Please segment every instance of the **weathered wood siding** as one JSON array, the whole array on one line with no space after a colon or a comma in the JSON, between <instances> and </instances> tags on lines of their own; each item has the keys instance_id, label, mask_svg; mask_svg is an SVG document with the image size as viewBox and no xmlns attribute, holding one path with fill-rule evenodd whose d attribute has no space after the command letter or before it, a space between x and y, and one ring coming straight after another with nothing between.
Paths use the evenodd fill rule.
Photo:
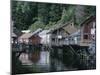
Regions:
<instances>
[{"instance_id":1,"label":"weathered wood siding","mask_svg":"<svg viewBox=\"0 0 100 75\"><path fill-rule=\"evenodd\" d=\"M81 28L81 43L84 43L88 45L89 44L90 44L93 38L93 36L92 38L93 34L91 34L91 30L94 29L95 29L96 23L96 19L94 18L89 18L91 19L85 22L84 23ZM94 36L95 38L95 33Z\"/></svg>"},{"instance_id":2,"label":"weathered wood siding","mask_svg":"<svg viewBox=\"0 0 100 75\"><path fill-rule=\"evenodd\" d=\"M69 33L70 34L71 34L77 31L77 28L73 25L75 24L71 23L70 24L63 27L63 29Z\"/></svg>"},{"instance_id":3,"label":"weathered wood siding","mask_svg":"<svg viewBox=\"0 0 100 75\"><path fill-rule=\"evenodd\" d=\"M30 38L30 42L34 45L40 44L41 38L37 35L35 36L33 36Z\"/></svg>"},{"instance_id":4,"label":"weathered wood siding","mask_svg":"<svg viewBox=\"0 0 100 75\"><path fill-rule=\"evenodd\" d=\"M63 30L65 29L59 29L55 31L51 34L51 45L57 45L55 46L63 45L64 44L64 40L67 35L68 37L68 34Z\"/></svg>"}]
</instances>

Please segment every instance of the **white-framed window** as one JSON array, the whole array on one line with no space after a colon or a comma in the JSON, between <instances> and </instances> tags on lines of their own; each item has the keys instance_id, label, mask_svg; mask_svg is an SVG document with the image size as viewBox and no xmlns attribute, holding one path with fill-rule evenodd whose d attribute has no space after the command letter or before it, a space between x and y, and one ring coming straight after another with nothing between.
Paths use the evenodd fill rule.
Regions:
<instances>
[{"instance_id":1,"label":"white-framed window","mask_svg":"<svg viewBox=\"0 0 100 75\"><path fill-rule=\"evenodd\" d=\"M58 39L62 39L62 35L58 35L58 37L57 35Z\"/></svg>"}]
</instances>

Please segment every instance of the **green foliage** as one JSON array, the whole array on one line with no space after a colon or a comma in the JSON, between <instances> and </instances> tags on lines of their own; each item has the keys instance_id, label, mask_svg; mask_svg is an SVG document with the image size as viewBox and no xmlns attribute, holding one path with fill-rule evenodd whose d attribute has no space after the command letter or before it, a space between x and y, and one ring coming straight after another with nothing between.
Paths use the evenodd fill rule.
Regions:
<instances>
[{"instance_id":1,"label":"green foliage","mask_svg":"<svg viewBox=\"0 0 100 75\"><path fill-rule=\"evenodd\" d=\"M85 9L86 14L85 17L87 17L91 15L96 15L96 7L94 6L90 7L92 6L86 6Z\"/></svg>"},{"instance_id":2,"label":"green foliage","mask_svg":"<svg viewBox=\"0 0 100 75\"><path fill-rule=\"evenodd\" d=\"M36 6L38 7L37 11L38 9L38 17L37 15L38 19L39 20L45 24L49 23L48 22L49 9L49 8L48 4L44 4L43 2L42 4L40 3Z\"/></svg>"},{"instance_id":3,"label":"green foliage","mask_svg":"<svg viewBox=\"0 0 100 75\"><path fill-rule=\"evenodd\" d=\"M79 25L84 19L90 15L95 15L96 13L96 7L94 6L89 6L75 5L59 4L43 3L32 2L16 1L12 1L12 19L14 22L14 26L19 30L24 30L29 28L32 31L36 30L38 28L43 28L48 29L54 25L57 24L55 25L63 24L71 20L73 20L76 25Z\"/></svg>"},{"instance_id":4,"label":"green foliage","mask_svg":"<svg viewBox=\"0 0 100 75\"><path fill-rule=\"evenodd\" d=\"M74 8L75 7L71 6L67 8L67 10L64 8L62 13L61 20L60 20L57 22L63 24L71 20L72 20L72 19L74 16L73 11L74 13Z\"/></svg>"},{"instance_id":5,"label":"green foliage","mask_svg":"<svg viewBox=\"0 0 100 75\"><path fill-rule=\"evenodd\" d=\"M14 21L14 25L17 29L21 30L26 29L28 28L31 23L32 25L33 19L32 21L33 17L37 16L36 15L35 13L37 13L36 9L37 9L36 7L36 3L33 4L29 2L30 3L26 2L16 1L12 1L12 20ZM33 13L33 11L34 11L34 12Z\"/></svg>"},{"instance_id":6,"label":"green foliage","mask_svg":"<svg viewBox=\"0 0 100 75\"><path fill-rule=\"evenodd\" d=\"M44 28L45 27L44 23L40 21L36 21L36 22L32 24L29 28L31 31L34 31L38 28Z\"/></svg>"},{"instance_id":7,"label":"green foliage","mask_svg":"<svg viewBox=\"0 0 100 75\"><path fill-rule=\"evenodd\" d=\"M56 22L61 19L62 10L62 6L57 4L52 4L50 9L49 16L51 22Z\"/></svg>"},{"instance_id":8,"label":"green foliage","mask_svg":"<svg viewBox=\"0 0 100 75\"><path fill-rule=\"evenodd\" d=\"M45 29L50 29L54 24L55 26L56 22L52 22L50 21L45 27Z\"/></svg>"}]
</instances>

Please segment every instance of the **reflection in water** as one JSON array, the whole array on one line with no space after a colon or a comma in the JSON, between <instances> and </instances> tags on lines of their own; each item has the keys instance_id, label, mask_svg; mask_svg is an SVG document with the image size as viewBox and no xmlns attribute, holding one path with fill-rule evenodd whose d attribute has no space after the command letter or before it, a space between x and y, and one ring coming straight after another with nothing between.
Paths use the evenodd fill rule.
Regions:
<instances>
[{"instance_id":1,"label":"reflection in water","mask_svg":"<svg viewBox=\"0 0 100 75\"><path fill-rule=\"evenodd\" d=\"M86 55L88 55L85 51L85 53L84 52L86 49L84 51L84 48L82 53L82 51L82 50L79 50L79 48L73 48L77 50L74 52L77 52L81 51L80 53L83 54L81 53L85 54L84 55L76 55L71 49L72 48L65 46L57 48L59 47L46 48L44 46L44 48L42 47L36 48L33 46L34 47L30 46L32 47L28 49L27 47L27 51L25 51L21 52L18 58L18 60L16 60L15 64L16 65L17 62L20 61L21 63L22 64L17 64L18 65L19 65L21 66L16 66L17 68L18 72L16 73L32 73L47 72L51 72L62 71L77 70L85 69L89 69L90 66L90 70L91 69L96 68L95 67L95 63L94 63L93 67L90 63L88 63L87 57ZM89 64L89 66L88 66L85 64ZM82 57L86 56L85 57L85 58ZM16 52L15 55L16 57ZM92 66L92 68L91 67Z\"/></svg>"},{"instance_id":2,"label":"reflection in water","mask_svg":"<svg viewBox=\"0 0 100 75\"><path fill-rule=\"evenodd\" d=\"M40 54L40 58L38 62L38 64L47 65L51 64L50 63L49 52L50 51L41 51Z\"/></svg>"},{"instance_id":3,"label":"reflection in water","mask_svg":"<svg viewBox=\"0 0 100 75\"><path fill-rule=\"evenodd\" d=\"M48 51L35 51L30 54L31 53L22 53L19 57L20 62L21 60L22 65L29 65L32 67L30 68L37 69L39 72L40 70L43 71L43 70L46 71L48 70L49 72L50 66L50 52Z\"/></svg>"},{"instance_id":4,"label":"reflection in water","mask_svg":"<svg viewBox=\"0 0 100 75\"><path fill-rule=\"evenodd\" d=\"M32 65L32 61L29 60L29 56L28 53L22 53L19 57L19 59L23 65Z\"/></svg>"},{"instance_id":5,"label":"reflection in water","mask_svg":"<svg viewBox=\"0 0 100 75\"><path fill-rule=\"evenodd\" d=\"M58 60L55 58L50 57L50 51L35 51L30 54L31 53L22 53L19 57L20 62L21 60L22 65L30 65L27 67L30 67L34 70L32 71L39 72L44 72L57 71L68 70L64 65L61 60Z\"/></svg>"}]
</instances>

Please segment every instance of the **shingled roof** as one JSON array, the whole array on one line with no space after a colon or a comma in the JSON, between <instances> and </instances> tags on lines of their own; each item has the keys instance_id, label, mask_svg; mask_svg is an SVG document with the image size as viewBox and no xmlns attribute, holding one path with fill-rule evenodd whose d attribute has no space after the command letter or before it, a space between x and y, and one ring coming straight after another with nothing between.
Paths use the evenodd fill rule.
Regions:
<instances>
[{"instance_id":1,"label":"shingled roof","mask_svg":"<svg viewBox=\"0 0 100 75\"><path fill-rule=\"evenodd\" d=\"M36 34L37 34L43 30L39 28L40 29L38 29L35 31L30 33L26 33L19 37L20 38L26 38L27 39Z\"/></svg>"}]
</instances>

